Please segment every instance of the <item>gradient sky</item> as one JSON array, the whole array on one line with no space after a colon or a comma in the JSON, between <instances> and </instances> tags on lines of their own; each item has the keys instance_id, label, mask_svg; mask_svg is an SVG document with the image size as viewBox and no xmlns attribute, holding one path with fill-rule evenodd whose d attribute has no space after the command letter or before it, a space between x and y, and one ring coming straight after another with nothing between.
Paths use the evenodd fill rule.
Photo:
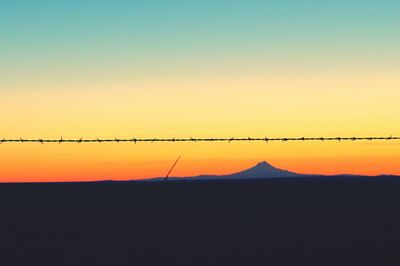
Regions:
<instances>
[{"instance_id":1,"label":"gradient sky","mask_svg":"<svg viewBox=\"0 0 400 266\"><path fill-rule=\"evenodd\" d=\"M104 1L0 0L0 111L1 115L0 138L19 138L138 137L255 137L400 135L400 1L312 0L255 1L214 0L192 1L155 0L129 1ZM306 173L400 174L400 142L380 142L332 143L245 143L81 144L35 144L5 143L0 146L0 181L59 181L139 178L164 175L178 155L182 154L182 159L173 174L182 176L211 173L227 173L243 169L263 160L285 169Z\"/></svg>"}]
</instances>

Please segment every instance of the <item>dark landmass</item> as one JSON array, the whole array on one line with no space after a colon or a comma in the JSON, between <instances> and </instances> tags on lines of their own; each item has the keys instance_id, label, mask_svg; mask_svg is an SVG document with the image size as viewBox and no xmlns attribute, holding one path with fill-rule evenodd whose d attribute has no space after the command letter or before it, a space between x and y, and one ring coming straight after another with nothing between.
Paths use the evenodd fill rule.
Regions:
<instances>
[{"instance_id":1,"label":"dark landmass","mask_svg":"<svg viewBox=\"0 0 400 266\"><path fill-rule=\"evenodd\" d=\"M369 177L344 176L340 177L322 177L310 176L267 179L195 180L160 182L110 182L74 183L0 184L0 257L1 265L259 265L399 265L400 229L400 178L391 176Z\"/></svg>"}]
</instances>

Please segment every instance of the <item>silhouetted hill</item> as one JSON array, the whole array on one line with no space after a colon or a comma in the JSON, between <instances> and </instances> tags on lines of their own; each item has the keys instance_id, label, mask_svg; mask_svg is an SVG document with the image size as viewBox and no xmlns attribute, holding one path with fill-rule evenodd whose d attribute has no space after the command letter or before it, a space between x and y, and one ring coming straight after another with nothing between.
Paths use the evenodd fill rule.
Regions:
<instances>
[{"instance_id":1,"label":"silhouetted hill","mask_svg":"<svg viewBox=\"0 0 400 266\"><path fill-rule=\"evenodd\" d=\"M309 175L300 174L281 169L275 167L265 161L263 161L252 167L239 172L234 173L225 175L202 175L190 177L181 178L177 177L171 177L167 180L210 180L215 180L228 179L226 180L235 179L252 179L267 178L290 177L313 176ZM162 177L156 177L158 178L147 179L150 181L159 181L165 179Z\"/></svg>"},{"instance_id":2,"label":"silhouetted hill","mask_svg":"<svg viewBox=\"0 0 400 266\"><path fill-rule=\"evenodd\" d=\"M267 162L263 161L252 167L248 169L239 172L226 175L202 175L191 178L196 179L246 179L253 178L251 179L260 178L266 178L289 177L293 177L302 176L302 175L292 172L285 170L280 169L273 166Z\"/></svg>"},{"instance_id":3,"label":"silhouetted hill","mask_svg":"<svg viewBox=\"0 0 400 266\"><path fill-rule=\"evenodd\" d=\"M202 175L187 177L169 177L167 181L188 181L217 180L239 180L262 179L287 178L307 177L316 178L334 178L343 179L350 178L354 179L376 177L395 177L397 176L384 174L375 176L368 176L349 174L330 175L308 174L301 174L277 168L265 161L263 161L250 168L237 172L231 174L223 175ZM145 179L145 181L163 181L165 177L155 177L157 178Z\"/></svg>"}]
</instances>

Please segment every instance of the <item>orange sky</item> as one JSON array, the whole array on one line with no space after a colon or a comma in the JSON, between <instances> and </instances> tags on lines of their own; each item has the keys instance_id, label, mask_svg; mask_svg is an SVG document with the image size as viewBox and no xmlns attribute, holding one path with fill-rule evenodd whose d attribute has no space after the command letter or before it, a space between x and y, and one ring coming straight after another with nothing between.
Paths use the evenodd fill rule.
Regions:
<instances>
[{"instance_id":1,"label":"orange sky","mask_svg":"<svg viewBox=\"0 0 400 266\"><path fill-rule=\"evenodd\" d=\"M228 75L224 78L184 78L134 81L109 84L92 84L89 89L78 83L69 88L59 83L58 90L40 88L30 91L15 91L3 94L0 100L2 111L2 138L65 138L119 138L206 137L242 137L361 136L382 136L399 135L398 105L400 80L396 78L395 72L378 75L371 72L370 76L363 72L321 74L316 77L316 72L304 72L296 74L271 73L267 75ZM342 173L365 174L400 174L400 150L398 141L380 141L372 143L366 142L247 143L141 143L99 144L95 143L78 145L70 144L51 144L5 143L0 146L1 181L57 181L119 179L131 179L164 175L176 157L182 153L182 159L175 171L175 175L185 176L205 173L216 174L241 170L263 160L285 169L305 173L337 174Z\"/></svg>"},{"instance_id":2,"label":"orange sky","mask_svg":"<svg viewBox=\"0 0 400 266\"><path fill-rule=\"evenodd\" d=\"M182 153L182 158L172 175L181 176L188 176L202 174L224 174L242 170L252 166L261 160L266 160L277 167L301 173L333 174L348 173L373 175L385 173L390 174L400 174L399 163L400 153L398 148L400 143L390 144L384 141L374 144L368 142L330 143L229 143L173 143L153 144L149 143L99 144L95 143L83 144L63 144L8 143L1 146L2 151L0 157L1 164L1 182L69 181L82 181L111 179L116 180L121 180L160 176L164 176L178 155Z\"/></svg>"}]
</instances>

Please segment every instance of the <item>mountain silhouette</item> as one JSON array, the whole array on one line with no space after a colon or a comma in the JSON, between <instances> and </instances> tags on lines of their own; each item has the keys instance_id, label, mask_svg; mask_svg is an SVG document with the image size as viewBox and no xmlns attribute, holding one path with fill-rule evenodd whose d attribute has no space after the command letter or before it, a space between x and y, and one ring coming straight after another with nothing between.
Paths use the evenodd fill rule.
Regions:
<instances>
[{"instance_id":1,"label":"mountain silhouette","mask_svg":"<svg viewBox=\"0 0 400 266\"><path fill-rule=\"evenodd\" d=\"M348 174L331 175L315 174L301 174L277 168L265 161L262 161L252 167L239 172L234 173L225 175L203 175L184 177L171 177L167 180L173 180L177 181L186 180L234 180L257 179L279 178L294 177L315 177L348 178L361 178L372 177L374 176L367 176ZM165 180L165 177L154 177L156 178L140 179L147 181L160 181ZM395 175L378 175L374 177L396 177Z\"/></svg>"},{"instance_id":2,"label":"mountain silhouette","mask_svg":"<svg viewBox=\"0 0 400 266\"><path fill-rule=\"evenodd\" d=\"M265 161L263 161L248 169L238 172L226 175L203 175L192 177L190 179L232 179L265 178L290 177L304 176L301 174L299 174L285 170L280 169L273 166Z\"/></svg>"}]
</instances>

